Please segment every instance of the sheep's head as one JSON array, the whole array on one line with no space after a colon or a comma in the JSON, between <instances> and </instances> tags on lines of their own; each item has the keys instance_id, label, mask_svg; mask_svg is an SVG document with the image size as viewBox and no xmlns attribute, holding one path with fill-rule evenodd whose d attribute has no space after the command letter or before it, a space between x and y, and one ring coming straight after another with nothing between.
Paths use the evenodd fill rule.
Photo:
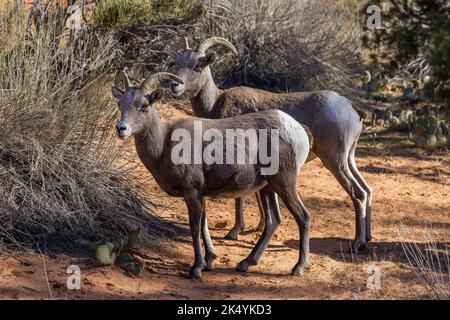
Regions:
<instances>
[{"instance_id":1,"label":"sheep's head","mask_svg":"<svg viewBox=\"0 0 450 320\"><path fill-rule=\"evenodd\" d=\"M213 37L207 39L200 43L196 49L190 49L187 40L184 38L183 46L176 52L174 52L176 60L176 70L177 76L183 80L184 84L174 81L171 84L171 90L173 94L178 95L185 94L190 97L195 97L204 86L206 83L210 70L208 66L214 62L216 58L216 52L205 53L211 47L218 45L223 45L237 55L237 49L227 40L219 37Z\"/></svg>"},{"instance_id":2,"label":"sheep's head","mask_svg":"<svg viewBox=\"0 0 450 320\"><path fill-rule=\"evenodd\" d=\"M162 80L166 79L183 83L181 79L172 74L163 72L154 74L149 77L138 87L132 86L130 80L124 71L123 75L125 79L126 87L125 91L113 86L112 91L113 96L118 100L118 107L120 108L121 116L116 128L119 138L126 139L145 130L146 126L151 125L156 114L153 104L162 98L164 91L162 88L154 88L155 84Z\"/></svg>"}]
</instances>

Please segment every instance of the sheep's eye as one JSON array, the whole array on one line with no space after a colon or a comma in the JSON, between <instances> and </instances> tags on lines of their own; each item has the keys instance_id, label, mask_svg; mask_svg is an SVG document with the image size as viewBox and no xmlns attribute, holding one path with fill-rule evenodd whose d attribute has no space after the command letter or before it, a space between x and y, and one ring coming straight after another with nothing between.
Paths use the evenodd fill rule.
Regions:
<instances>
[{"instance_id":1,"label":"sheep's eye","mask_svg":"<svg viewBox=\"0 0 450 320\"><path fill-rule=\"evenodd\" d=\"M199 63L194 67L194 71L199 72L201 72L203 69L202 65L203 64Z\"/></svg>"},{"instance_id":2,"label":"sheep's eye","mask_svg":"<svg viewBox=\"0 0 450 320\"><path fill-rule=\"evenodd\" d=\"M143 105L139 108L139 112L147 112L148 108L148 105Z\"/></svg>"}]
</instances>

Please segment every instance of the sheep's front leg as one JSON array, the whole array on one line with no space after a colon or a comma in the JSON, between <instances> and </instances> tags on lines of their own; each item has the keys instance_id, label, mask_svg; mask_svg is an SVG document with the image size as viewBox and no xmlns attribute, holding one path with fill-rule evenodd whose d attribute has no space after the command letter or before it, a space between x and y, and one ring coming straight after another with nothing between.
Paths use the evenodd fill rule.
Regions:
<instances>
[{"instance_id":1,"label":"sheep's front leg","mask_svg":"<svg viewBox=\"0 0 450 320\"><path fill-rule=\"evenodd\" d=\"M189 221L193 243L194 248L195 258L194 264L190 271L190 276L197 279L201 278L201 272L206 266L205 260L201 246L201 239L203 208L203 196L197 191L192 191L185 194L184 198L188 209L189 217Z\"/></svg>"},{"instance_id":2,"label":"sheep's front leg","mask_svg":"<svg viewBox=\"0 0 450 320\"><path fill-rule=\"evenodd\" d=\"M205 248L205 254L206 266L205 270L209 271L213 270L212 263L217 257L213 245L209 232L208 224L206 214L206 206L203 197L203 212L201 222L202 220L202 233L203 241Z\"/></svg>"}]
</instances>

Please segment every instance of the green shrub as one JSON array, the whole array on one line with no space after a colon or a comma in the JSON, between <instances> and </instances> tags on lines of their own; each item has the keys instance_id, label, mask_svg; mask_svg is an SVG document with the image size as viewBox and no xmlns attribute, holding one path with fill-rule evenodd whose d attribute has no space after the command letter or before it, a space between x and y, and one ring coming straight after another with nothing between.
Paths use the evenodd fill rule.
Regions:
<instances>
[{"instance_id":1,"label":"green shrub","mask_svg":"<svg viewBox=\"0 0 450 320\"><path fill-rule=\"evenodd\" d=\"M153 11L152 22L159 23L176 24L180 22L187 23L192 23L196 22L201 15L202 9L202 0L153 0Z\"/></svg>"},{"instance_id":2,"label":"green shrub","mask_svg":"<svg viewBox=\"0 0 450 320\"><path fill-rule=\"evenodd\" d=\"M98 1L94 10L94 22L96 26L108 28L119 26L124 26L133 22L141 20L147 20L152 14L152 6L150 0L101 0Z\"/></svg>"},{"instance_id":3,"label":"green shrub","mask_svg":"<svg viewBox=\"0 0 450 320\"><path fill-rule=\"evenodd\" d=\"M109 0L99 0L94 10L94 25L105 28L121 27L134 24L139 21L154 24L178 24L178 22L190 22L194 21L196 17L200 16L201 8L201 0Z\"/></svg>"},{"instance_id":4,"label":"green shrub","mask_svg":"<svg viewBox=\"0 0 450 320\"><path fill-rule=\"evenodd\" d=\"M424 89L425 95L429 98L444 100L448 118L450 118L450 38L449 34L450 24L449 16L450 8L448 1L442 0L412 0L408 1L388 0L377 0L375 1L368 1L364 9L369 5L375 4L385 8L382 17L382 28L373 30L367 29L362 38L364 46L375 51L373 55L374 61L383 61L385 73L396 73L400 72L410 78L420 81L427 75L430 79Z\"/></svg>"}]
</instances>

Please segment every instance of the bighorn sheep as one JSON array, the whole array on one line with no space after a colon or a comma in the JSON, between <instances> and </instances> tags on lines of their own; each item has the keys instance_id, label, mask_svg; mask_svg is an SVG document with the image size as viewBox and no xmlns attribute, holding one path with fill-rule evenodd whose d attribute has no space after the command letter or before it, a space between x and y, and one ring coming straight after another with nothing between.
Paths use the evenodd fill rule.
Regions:
<instances>
[{"instance_id":1,"label":"bighorn sheep","mask_svg":"<svg viewBox=\"0 0 450 320\"><path fill-rule=\"evenodd\" d=\"M212 37L201 42L196 49L190 49L186 40L178 52L174 52L176 57L176 73L185 83L173 82L171 86L172 93L176 95L186 94L189 98L196 116L215 119L229 117L241 114L269 109L279 109L287 113L299 122L309 127L315 142L307 161L319 157L324 165L335 177L340 184L350 196L355 206L356 220L356 233L352 248L355 252L366 246L366 241L371 241L371 207L372 191L358 170L355 160L355 151L358 139L362 130L362 118L354 109L351 102L344 97L332 91L301 92L287 93L274 93L247 87L237 87L226 90L219 90L213 80L209 66L215 61L217 55L213 52L206 53L208 49L217 45L223 45L237 55L237 49L227 40L219 37ZM236 200L236 222L229 235L232 239L244 228L242 213L242 200Z\"/></svg>"},{"instance_id":2,"label":"bighorn sheep","mask_svg":"<svg viewBox=\"0 0 450 320\"><path fill-rule=\"evenodd\" d=\"M238 194L254 193L259 190L266 215L264 229L261 237L248 257L237 265L237 271L246 271L250 265L256 265L281 220L274 193L278 193L298 224L300 235L300 258L291 272L296 275L301 274L308 264L309 244L309 213L301 201L296 189L296 182L299 171L307 157L312 143L306 130L296 121L288 115L278 110L269 110L255 114L217 120L196 118L187 118L161 123L153 104L163 96L163 89L151 90L152 86L159 80L168 79L183 83L181 79L169 73L158 73L147 78L140 87L132 87L128 79L126 91L122 91L116 87L112 87L113 96L119 100L118 104L121 112L120 120L117 125L118 136L123 139L134 136L136 151L141 161L151 173L161 188L171 196L183 197L186 203L189 215L189 221L195 253L195 261L189 275L199 278L203 269L211 269L213 261L216 257L208 230L204 201L204 197L234 197ZM200 123L202 137L210 129L226 136L228 130L239 129L245 131L252 130L257 133L257 143L245 143L245 149L233 140L230 149L214 149L224 157L231 149L234 155L240 151L248 155L263 148L271 148L277 145L278 163L278 172L267 175L264 171L265 166L260 157L253 163L248 162L235 164L205 163L174 162L173 154L175 150L174 137L179 130L195 138L187 140L195 157L196 149L204 150L206 146L204 140L197 146L195 139L199 133L195 131L196 124ZM278 140L265 139L260 131L278 132ZM205 246L205 257L201 248L201 236ZM219 142L216 138L213 142L220 146Z\"/></svg>"}]
</instances>

